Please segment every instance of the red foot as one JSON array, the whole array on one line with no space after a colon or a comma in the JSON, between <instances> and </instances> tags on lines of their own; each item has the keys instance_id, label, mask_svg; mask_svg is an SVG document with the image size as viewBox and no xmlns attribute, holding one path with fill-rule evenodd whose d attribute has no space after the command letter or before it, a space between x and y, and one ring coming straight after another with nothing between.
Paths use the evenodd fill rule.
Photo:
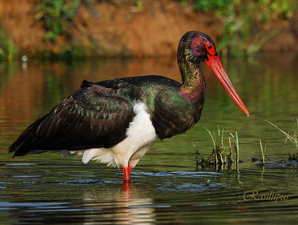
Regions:
<instances>
[{"instance_id":1,"label":"red foot","mask_svg":"<svg viewBox=\"0 0 298 225\"><path fill-rule=\"evenodd\" d=\"M128 165L128 167L122 167L123 171L124 182L125 181L130 181L130 174L132 169L131 165Z\"/></svg>"}]
</instances>

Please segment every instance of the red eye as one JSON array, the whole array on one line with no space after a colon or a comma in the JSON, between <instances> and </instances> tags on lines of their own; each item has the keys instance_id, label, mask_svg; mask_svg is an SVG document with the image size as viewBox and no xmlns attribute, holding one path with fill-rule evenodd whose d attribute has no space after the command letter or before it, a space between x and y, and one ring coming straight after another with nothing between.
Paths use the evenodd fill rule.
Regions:
<instances>
[{"instance_id":1,"label":"red eye","mask_svg":"<svg viewBox=\"0 0 298 225\"><path fill-rule=\"evenodd\" d=\"M205 46L209 54L213 56L214 54L215 56L216 52L213 44L211 43L205 42Z\"/></svg>"}]
</instances>

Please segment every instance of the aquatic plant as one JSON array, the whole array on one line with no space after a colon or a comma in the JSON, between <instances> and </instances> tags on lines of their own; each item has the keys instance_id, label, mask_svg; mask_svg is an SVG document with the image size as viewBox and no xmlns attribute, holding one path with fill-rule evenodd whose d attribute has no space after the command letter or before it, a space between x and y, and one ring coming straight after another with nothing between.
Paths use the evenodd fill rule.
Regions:
<instances>
[{"instance_id":1,"label":"aquatic plant","mask_svg":"<svg viewBox=\"0 0 298 225\"><path fill-rule=\"evenodd\" d=\"M231 133L230 132L229 143L229 151L228 155L225 151L226 148L224 142L224 129L220 130L219 126L217 126L217 132L211 133L206 127L205 129L209 134L211 138L213 145L212 153L211 154L208 159L208 163L211 164L220 164L218 165L230 164L234 162L233 159L233 149L236 154L236 163L239 163L239 154L240 156L239 141L238 134L239 133L235 132L235 136ZM230 140L234 140L234 145L232 145L232 141Z\"/></svg>"},{"instance_id":2,"label":"aquatic plant","mask_svg":"<svg viewBox=\"0 0 298 225\"><path fill-rule=\"evenodd\" d=\"M195 153L196 166L196 170L198 169L198 165L200 165L205 166L210 165L210 164L207 159L206 161L202 156L198 150L196 150ZM193 142L194 147L196 147L194 144Z\"/></svg>"},{"instance_id":3,"label":"aquatic plant","mask_svg":"<svg viewBox=\"0 0 298 225\"><path fill-rule=\"evenodd\" d=\"M267 122L277 129L282 133L285 135L286 139L286 140L290 140L290 142L294 145L297 150L298 150L298 138L297 131L294 131L292 135L289 134L291 133L287 133L277 126L271 122L266 120L264 121ZM296 123L298 128L298 120L296 117Z\"/></svg>"},{"instance_id":4,"label":"aquatic plant","mask_svg":"<svg viewBox=\"0 0 298 225\"><path fill-rule=\"evenodd\" d=\"M240 156L240 152L239 141L237 130L235 133L235 137L231 132L230 135L232 138L235 144L234 147L236 155L236 163L239 163ZM232 149L231 145L230 148L231 149ZM230 141L229 142L230 144Z\"/></svg>"},{"instance_id":5,"label":"aquatic plant","mask_svg":"<svg viewBox=\"0 0 298 225\"><path fill-rule=\"evenodd\" d=\"M225 158L225 154L224 151L225 147L223 141L224 128L222 131L219 128L219 126L217 126L217 136L214 132L213 136L212 134L206 127L205 129L209 134L212 140L213 146L212 154L210 156L208 160L210 163L217 164L224 164L225 162L223 159Z\"/></svg>"},{"instance_id":6,"label":"aquatic plant","mask_svg":"<svg viewBox=\"0 0 298 225\"><path fill-rule=\"evenodd\" d=\"M298 156L298 150L295 155L295 152L294 154L288 153L288 160L291 161L298 161L297 154Z\"/></svg>"},{"instance_id":7,"label":"aquatic plant","mask_svg":"<svg viewBox=\"0 0 298 225\"><path fill-rule=\"evenodd\" d=\"M262 139L259 139L261 153L262 155L262 162L264 165L266 158L265 160L266 149L267 151L267 147L265 144L264 148L261 140Z\"/></svg>"},{"instance_id":8,"label":"aquatic plant","mask_svg":"<svg viewBox=\"0 0 298 225\"><path fill-rule=\"evenodd\" d=\"M208 167L215 168L219 170L226 169L226 165L229 170L233 169L232 168L232 164L235 163L237 171L239 172L239 161L240 163L239 156L240 155L239 142L238 134L236 131L234 136L231 132L229 138L228 136L229 143L228 148L229 146L229 151L227 152L225 151L226 147L224 141L224 129L220 130L219 126L217 126L217 131L212 133L211 131L206 128L204 129L207 131L211 138L213 147L212 148L212 152L207 159L204 159L202 155L200 153L193 141L192 143L195 149L196 170L197 172L199 164L202 168ZM235 157L236 161L233 160L234 156L232 155L235 153Z\"/></svg>"}]
</instances>

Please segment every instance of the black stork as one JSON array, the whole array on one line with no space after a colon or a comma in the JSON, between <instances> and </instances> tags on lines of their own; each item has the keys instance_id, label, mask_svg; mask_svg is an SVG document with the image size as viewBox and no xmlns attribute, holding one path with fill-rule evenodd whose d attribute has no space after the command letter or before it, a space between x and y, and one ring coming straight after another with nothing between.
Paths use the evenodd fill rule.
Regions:
<instances>
[{"instance_id":1,"label":"black stork","mask_svg":"<svg viewBox=\"0 0 298 225\"><path fill-rule=\"evenodd\" d=\"M150 149L157 139L169 138L175 135L184 133L192 127L199 121L204 103L206 91L206 82L200 64L204 61L211 69L230 96L241 109L249 116L249 113L227 75L219 59L214 42L206 33L191 31L183 35L178 46L177 58L182 79L182 84L166 77L154 75L108 80L94 83L86 81L82 82L81 88L73 93L56 106L46 115L38 119L27 128L9 148L9 152L14 152L14 157L34 153L40 153L52 150L67 150L72 151L83 150L82 162L87 163L92 159L113 166L122 167L123 171L124 181L129 181L131 171L137 164L142 156Z\"/></svg>"}]
</instances>

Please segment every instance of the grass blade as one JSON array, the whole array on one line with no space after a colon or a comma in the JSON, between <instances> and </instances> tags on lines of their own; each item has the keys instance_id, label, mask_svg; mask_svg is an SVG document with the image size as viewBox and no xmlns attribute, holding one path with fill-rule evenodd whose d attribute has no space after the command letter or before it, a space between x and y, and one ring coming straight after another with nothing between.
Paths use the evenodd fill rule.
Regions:
<instances>
[{"instance_id":1,"label":"grass blade","mask_svg":"<svg viewBox=\"0 0 298 225\"><path fill-rule=\"evenodd\" d=\"M293 143L297 150L298 150L298 140L293 137L287 133L271 122L266 120L264 121L267 122L277 129L286 136L287 140L288 139Z\"/></svg>"}]
</instances>

